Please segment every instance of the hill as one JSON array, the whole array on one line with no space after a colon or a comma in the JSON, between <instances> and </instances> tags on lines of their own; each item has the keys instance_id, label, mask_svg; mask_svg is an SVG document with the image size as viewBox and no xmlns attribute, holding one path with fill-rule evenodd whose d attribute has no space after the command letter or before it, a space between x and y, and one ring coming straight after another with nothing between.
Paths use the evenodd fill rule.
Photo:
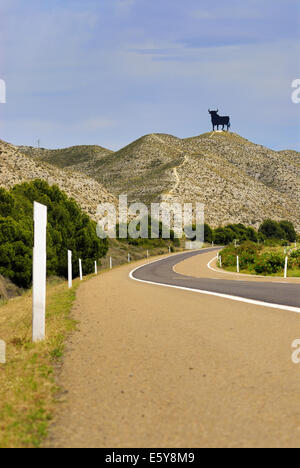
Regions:
<instances>
[{"instance_id":1,"label":"hill","mask_svg":"<svg viewBox=\"0 0 300 468\"><path fill-rule=\"evenodd\" d=\"M34 158L26 155L19 150L19 148L10 144L0 140L0 187L8 189L17 184L36 179L41 179L46 181L51 185L56 184L79 204L83 210L93 218L95 218L97 205L102 202L116 203L115 197L111 194L100 184L95 180L74 171L68 168L62 169L48 163L39 158ZM86 151L90 156L93 151ZM58 164L58 160L54 161Z\"/></svg>"},{"instance_id":2,"label":"hill","mask_svg":"<svg viewBox=\"0 0 300 468\"><path fill-rule=\"evenodd\" d=\"M87 162L94 164L104 156L111 154L114 152L97 145L82 145L80 146L75 146L63 149L50 150L43 148L37 148L25 146L18 146L19 151L26 155L42 160L48 163L53 164L61 168L74 168L79 167L83 170Z\"/></svg>"},{"instance_id":3,"label":"hill","mask_svg":"<svg viewBox=\"0 0 300 468\"><path fill-rule=\"evenodd\" d=\"M74 147L60 152L58 157L57 150L48 150L44 153L35 153L38 158L50 160L55 164L82 172L100 182L107 190L115 195L127 193L131 201L143 201L147 203L166 199L184 202L198 201L206 204L206 221L213 226L234 222L240 222L256 226L267 217L278 219L290 219L300 231L300 153L293 151L275 151L249 141L236 134L224 132L215 132L200 135L192 138L180 139L172 135L154 134L144 136L116 152L111 152L100 147Z\"/></svg>"}]
</instances>

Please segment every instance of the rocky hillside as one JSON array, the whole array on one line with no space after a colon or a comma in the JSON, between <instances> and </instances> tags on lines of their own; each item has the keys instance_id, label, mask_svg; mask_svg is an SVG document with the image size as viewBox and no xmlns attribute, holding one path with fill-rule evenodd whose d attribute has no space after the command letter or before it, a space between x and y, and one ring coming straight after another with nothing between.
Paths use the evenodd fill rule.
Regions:
<instances>
[{"instance_id":1,"label":"rocky hillside","mask_svg":"<svg viewBox=\"0 0 300 468\"><path fill-rule=\"evenodd\" d=\"M100 182L106 189L114 194L128 193L130 201L143 201L147 203L164 199L186 202L197 201L205 203L206 221L214 226L231 222L240 222L256 226L265 218L286 219L292 220L300 231L300 153L293 151L285 151L277 152L249 141L236 134L220 132L202 134L194 138L180 139L166 134L153 134L145 136L114 153L104 149L91 155L78 149L76 158L69 159L67 150L61 150L65 154L57 161L57 153L47 150L47 161L82 172ZM25 154L35 153L35 158L46 158L39 150L20 148Z\"/></svg>"},{"instance_id":2,"label":"rocky hillside","mask_svg":"<svg viewBox=\"0 0 300 468\"><path fill-rule=\"evenodd\" d=\"M22 146L18 147L19 151L27 155L44 161L48 163L53 164L61 168L69 168L78 166L83 171L87 163L88 165L92 164L94 165L103 157L113 153L113 151L104 148L96 145L93 146L83 145L62 149L50 150L43 148L38 148Z\"/></svg>"},{"instance_id":3,"label":"rocky hillside","mask_svg":"<svg viewBox=\"0 0 300 468\"><path fill-rule=\"evenodd\" d=\"M56 184L70 196L75 199L78 203L91 217L95 218L97 205L102 202L107 202L116 203L115 197L108 192L104 187L95 180L81 174L68 169L61 169L41 160L37 160L20 152L18 148L0 140L0 187L9 188L16 184L27 181L39 178L47 181L50 185Z\"/></svg>"}]
</instances>

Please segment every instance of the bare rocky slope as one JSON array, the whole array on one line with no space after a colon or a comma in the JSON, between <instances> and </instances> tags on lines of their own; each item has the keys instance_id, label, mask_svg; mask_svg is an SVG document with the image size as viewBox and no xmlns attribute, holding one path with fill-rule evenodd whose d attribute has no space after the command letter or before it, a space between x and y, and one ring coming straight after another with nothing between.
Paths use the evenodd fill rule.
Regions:
<instances>
[{"instance_id":1,"label":"bare rocky slope","mask_svg":"<svg viewBox=\"0 0 300 468\"><path fill-rule=\"evenodd\" d=\"M96 219L96 209L98 204L104 202L116 203L115 197L106 190L101 184L81 173L77 173L68 169L61 169L41 160L37 160L20 152L19 148L0 140L0 186L7 189L19 183L36 179L41 179L45 180L51 185L56 184L71 197L75 199L78 203L92 218Z\"/></svg>"},{"instance_id":2,"label":"bare rocky slope","mask_svg":"<svg viewBox=\"0 0 300 468\"><path fill-rule=\"evenodd\" d=\"M249 141L236 134L224 132L213 132L191 138L183 139L164 134L153 134L144 136L115 153L100 147L75 147L65 150L45 150L21 147L21 151L40 160L50 161L54 164L84 173L100 182L107 190L115 195L127 193L130 201L143 201L148 203L165 199L184 202L201 202L205 204L206 221L214 227L224 223L238 222L258 226L261 221L268 217L276 219L290 219L300 231L300 153L293 151L275 151Z\"/></svg>"}]
</instances>

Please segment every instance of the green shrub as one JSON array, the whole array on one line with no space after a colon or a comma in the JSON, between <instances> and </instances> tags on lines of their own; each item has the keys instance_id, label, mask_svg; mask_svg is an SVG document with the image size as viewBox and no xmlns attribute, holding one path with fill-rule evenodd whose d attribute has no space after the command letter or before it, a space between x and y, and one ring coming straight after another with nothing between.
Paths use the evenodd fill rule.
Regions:
<instances>
[{"instance_id":1,"label":"green shrub","mask_svg":"<svg viewBox=\"0 0 300 468\"><path fill-rule=\"evenodd\" d=\"M94 266L94 262L106 254L108 248L107 241L99 239L96 234L96 224L82 211L78 205L56 186L50 186L46 181L36 180L32 182L17 185L7 192L1 188L0 193L0 274L10 279L19 286L26 288L30 287L32 279L33 216L33 202L36 201L48 206L47 245L47 275L67 277L67 250L73 250L73 270L74 276L78 276L79 272L78 259L82 259L85 274L92 273Z\"/></svg>"},{"instance_id":2,"label":"green shrub","mask_svg":"<svg viewBox=\"0 0 300 468\"><path fill-rule=\"evenodd\" d=\"M221 253L223 266L236 266L237 262L237 256L239 256L240 268L242 269L246 269L250 268L254 264L258 254L263 247L250 241L246 241L240 245L241 246L236 247L232 244L226 247Z\"/></svg>"},{"instance_id":3,"label":"green shrub","mask_svg":"<svg viewBox=\"0 0 300 468\"><path fill-rule=\"evenodd\" d=\"M297 234L293 225L291 222L284 220L279 223L280 228L285 232L285 238L290 242L294 242L297 238Z\"/></svg>"},{"instance_id":4,"label":"green shrub","mask_svg":"<svg viewBox=\"0 0 300 468\"><path fill-rule=\"evenodd\" d=\"M289 268L294 269L300 268L300 249L297 250L293 251L292 251L289 257Z\"/></svg>"},{"instance_id":5,"label":"green shrub","mask_svg":"<svg viewBox=\"0 0 300 468\"><path fill-rule=\"evenodd\" d=\"M283 270L285 261L285 257L283 254L276 252L266 252L259 256L255 262L253 266L256 273L259 274L266 275L276 273Z\"/></svg>"},{"instance_id":6,"label":"green shrub","mask_svg":"<svg viewBox=\"0 0 300 468\"><path fill-rule=\"evenodd\" d=\"M263 222L259 228L259 232L263 234L266 238L284 239L286 238L286 234L285 230L281 227L279 223L273 220L269 219L268 219Z\"/></svg>"}]
</instances>

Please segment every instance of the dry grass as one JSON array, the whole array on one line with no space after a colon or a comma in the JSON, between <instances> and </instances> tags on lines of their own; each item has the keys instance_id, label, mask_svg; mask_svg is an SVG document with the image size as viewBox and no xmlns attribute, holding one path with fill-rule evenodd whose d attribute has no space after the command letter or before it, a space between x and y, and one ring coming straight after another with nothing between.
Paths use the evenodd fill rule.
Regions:
<instances>
[{"instance_id":1,"label":"dry grass","mask_svg":"<svg viewBox=\"0 0 300 468\"><path fill-rule=\"evenodd\" d=\"M101 265L99 266L99 270L106 270L109 266L109 260L110 256L112 257L113 267L128 263L128 252L130 255L132 262L148 258L147 257L147 249L149 252L149 257L167 254L169 245L171 245L174 252L179 252L185 249L185 241L181 239L179 247L174 247L172 242L164 241L162 245L154 248L152 244L151 246L151 241L147 244L138 246L130 245L126 242L122 242L114 239L109 239L109 249L107 253L106 257L101 259Z\"/></svg>"},{"instance_id":2,"label":"dry grass","mask_svg":"<svg viewBox=\"0 0 300 468\"><path fill-rule=\"evenodd\" d=\"M77 279L72 290L68 290L66 283L56 281L49 284L47 290L47 336L44 342L33 344L31 340L31 315L32 301L30 292L11 300L0 307L0 338L7 343L7 364L0 366L0 448L17 448L38 447L47 434L47 428L52 416L55 404L54 396L58 389L55 382L53 373L55 364L63 356L65 337L76 325L69 315L75 296L75 292L79 284Z\"/></svg>"}]
</instances>

